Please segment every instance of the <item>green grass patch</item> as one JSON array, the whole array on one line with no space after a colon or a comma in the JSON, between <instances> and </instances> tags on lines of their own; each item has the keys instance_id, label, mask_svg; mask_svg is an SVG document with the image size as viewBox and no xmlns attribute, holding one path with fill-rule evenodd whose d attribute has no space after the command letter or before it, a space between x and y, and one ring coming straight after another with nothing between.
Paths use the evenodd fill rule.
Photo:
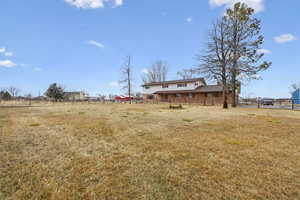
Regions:
<instances>
[{"instance_id":1,"label":"green grass patch","mask_svg":"<svg viewBox=\"0 0 300 200\"><path fill-rule=\"evenodd\" d=\"M193 122L193 119L184 118L183 121L185 122L189 122L189 123Z\"/></svg>"},{"instance_id":2,"label":"green grass patch","mask_svg":"<svg viewBox=\"0 0 300 200\"><path fill-rule=\"evenodd\" d=\"M37 127L41 125L38 123L32 123L28 125L31 127Z\"/></svg>"},{"instance_id":3,"label":"green grass patch","mask_svg":"<svg viewBox=\"0 0 300 200\"><path fill-rule=\"evenodd\" d=\"M239 141L230 139L226 139L225 142L225 143L233 145L240 145L241 143Z\"/></svg>"},{"instance_id":4,"label":"green grass patch","mask_svg":"<svg viewBox=\"0 0 300 200\"><path fill-rule=\"evenodd\" d=\"M145 116L151 114L148 112L143 112L144 117Z\"/></svg>"}]
</instances>

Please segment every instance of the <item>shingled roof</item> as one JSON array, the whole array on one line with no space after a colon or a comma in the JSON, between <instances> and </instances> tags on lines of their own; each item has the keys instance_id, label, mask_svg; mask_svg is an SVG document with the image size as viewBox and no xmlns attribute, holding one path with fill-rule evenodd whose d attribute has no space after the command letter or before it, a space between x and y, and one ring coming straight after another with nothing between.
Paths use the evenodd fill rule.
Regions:
<instances>
[{"instance_id":1,"label":"shingled roof","mask_svg":"<svg viewBox=\"0 0 300 200\"><path fill-rule=\"evenodd\" d=\"M197 92L201 92L199 93L204 92L221 92L223 91L223 87L220 85L208 85L204 86L201 86L195 89L194 91Z\"/></svg>"},{"instance_id":2,"label":"shingled roof","mask_svg":"<svg viewBox=\"0 0 300 200\"><path fill-rule=\"evenodd\" d=\"M194 90L170 90L158 91L153 94L170 94L187 93L205 93L218 92L222 92L223 90L222 86L220 85L208 85L204 86L200 86Z\"/></svg>"}]
</instances>

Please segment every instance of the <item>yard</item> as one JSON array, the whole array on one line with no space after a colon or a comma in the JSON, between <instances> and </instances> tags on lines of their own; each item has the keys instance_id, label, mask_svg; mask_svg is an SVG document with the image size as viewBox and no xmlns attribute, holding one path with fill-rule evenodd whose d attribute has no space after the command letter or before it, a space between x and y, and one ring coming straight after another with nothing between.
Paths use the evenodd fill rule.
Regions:
<instances>
[{"instance_id":1,"label":"yard","mask_svg":"<svg viewBox=\"0 0 300 200\"><path fill-rule=\"evenodd\" d=\"M141 199L233 199L237 200L256 199L264 200L269 199L300 199L300 111L262 110L251 108L242 108L223 110L217 107L185 106L183 110L168 110L167 105L75 104L58 104L27 107L0 107L0 199Z\"/></svg>"}]
</instances>

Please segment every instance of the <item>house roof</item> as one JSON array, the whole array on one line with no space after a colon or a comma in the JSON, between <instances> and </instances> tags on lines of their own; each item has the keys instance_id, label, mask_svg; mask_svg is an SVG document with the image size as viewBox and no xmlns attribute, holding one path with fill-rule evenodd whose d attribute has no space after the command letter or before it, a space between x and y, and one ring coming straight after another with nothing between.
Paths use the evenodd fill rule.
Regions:
<instances>
[{"instance_id":1,"label":"house roof","mask_svg":"<svg viewBox=\"0 0 300 200\"><path fill-rule=\"evenodd\" d=\"M180 94L185 93L192 93L196 90L168 90L164 91L158 91L153 94L175 94L182 93Z\"/></svg>"},{"instance_id":2,"label":"house roof","mask_svg":"<svg viewBox=\"0 0 300 200\"><path fill-rule=\"evenodd\" d=\"M223 91L223 87L220 85L208 85L204 86L201 86L195 89L195 92L221 92Z\"/></svg>"},{"instance_id":3,"label":"house roof","mask_svg":"<svg viewBox=\"0 0 300 200\"><path fill-rule=\"evenodd\" d=\"M197 88L193 90L170 90L158 91L153 94L170 94L187 93L203 93L218 92L222 92L223 90L222 86L218 85L208 85L204 86L200 86Z\"/></svg>"},{"instance_id":4,"label":"house roof","mask_svg":"<svg viewBox=\"0 0 300 200\"><path fill-rule=\"evenodd\" d=\"M204 79L205 78L193 78L191 79L177 80L165 81L161 82L157 82L147 83L141 86L152 86L156 85L169 84L187 83L191 82L202 81L205 85L206 83Z\"/></svg>"}]
</instances>

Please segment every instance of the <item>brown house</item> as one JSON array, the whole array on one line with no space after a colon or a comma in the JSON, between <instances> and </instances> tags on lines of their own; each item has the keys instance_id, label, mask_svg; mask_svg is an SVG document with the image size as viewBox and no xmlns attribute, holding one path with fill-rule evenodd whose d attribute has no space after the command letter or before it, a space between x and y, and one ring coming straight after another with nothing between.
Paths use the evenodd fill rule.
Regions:
<instances>
[{"instance_id":1,"label":"brown house","mask_svg":"<svg viewBox=\"0 0 300 200\"><path fill-rule=\"evenodd\" d=\"M204 105L215 105L223 103L223 90L221 85L207 85L203 78L193 78L195 79L178 80L150 83L143 85L143 97L145 101L167 102L176 103L196 103ZM228 101L229 105L232 101L232 93L233 92L229 91L229 96Z\"/></svg>"}]
</instances>

